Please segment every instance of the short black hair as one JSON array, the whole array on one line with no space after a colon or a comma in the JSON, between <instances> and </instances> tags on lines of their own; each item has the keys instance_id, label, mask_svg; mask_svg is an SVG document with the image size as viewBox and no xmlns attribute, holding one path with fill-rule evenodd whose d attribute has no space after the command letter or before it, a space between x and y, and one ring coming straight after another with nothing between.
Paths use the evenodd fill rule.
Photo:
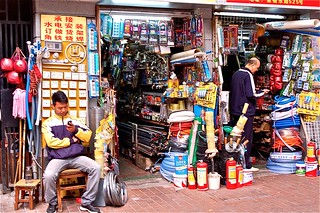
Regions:
<instances>
[{"instance_id":1,"label":"short black hair","mask_svg":"<svg viewBox=\"0 0 320 213\"><path fill-rule=\"evenodd\" d=\"M64 103L67 104L68 103L68 99L66 95L63 91L58 91L54 93L53 93L52 97L52 101L53 105L56 105L56 102Z\"/></svg>"}]
</instances>

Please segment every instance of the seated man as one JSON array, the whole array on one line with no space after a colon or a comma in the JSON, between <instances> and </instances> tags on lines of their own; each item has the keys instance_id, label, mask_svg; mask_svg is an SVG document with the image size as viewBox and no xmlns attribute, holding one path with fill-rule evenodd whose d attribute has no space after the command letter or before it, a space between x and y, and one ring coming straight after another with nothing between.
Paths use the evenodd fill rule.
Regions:
<instances>
[{"instance_id":1,"label":"seated man","mask_svg":"<svg viewBox=\"0 0 320 213\"><path fill-rule=\"evenodd\" d=\"M47 213L52 213L56 212L57 204L56 183L59 173L63 170L69 168L75 168L87 173L88 173L88 178L87 187L81 198L81 202L80 211L87 211L91 213L100 212L100 210L92 205L92 203L96 198L100 176L100 168L99 164L90 158L84 155L84 145L88 147L92 132L88 127L81 123L77 118L73 117L68 114L68 99L64 92L58 91L52 95L52 107L54 111L54 115L44 121L42 125L42 132L48 155L49 162L44 173L44 179L45 199L49 206L47 209Z\"/></svg>"}]
</instances>

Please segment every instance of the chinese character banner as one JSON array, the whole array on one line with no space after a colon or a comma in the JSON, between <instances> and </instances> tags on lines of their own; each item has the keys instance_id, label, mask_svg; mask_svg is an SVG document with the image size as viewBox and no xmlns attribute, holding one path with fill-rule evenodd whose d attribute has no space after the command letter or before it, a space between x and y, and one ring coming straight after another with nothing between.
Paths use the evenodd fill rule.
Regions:
<instances>
[{"instance_id":1,"label":"chinese character banner","mask_svg":"<svg viewBox=\"0 0 320 213\"><path fill-rule=\"evenodd\" d=\"M84 17L67 16L53 15L41 15L41 40L52 41L57 41L80 42L86 42L86 18Z\"/></svg>"}]
</instances>

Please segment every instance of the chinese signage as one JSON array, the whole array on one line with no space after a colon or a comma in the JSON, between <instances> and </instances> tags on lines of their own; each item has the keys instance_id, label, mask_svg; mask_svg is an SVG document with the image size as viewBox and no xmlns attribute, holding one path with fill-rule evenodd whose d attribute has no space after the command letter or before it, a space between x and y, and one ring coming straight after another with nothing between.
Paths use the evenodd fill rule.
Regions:
<instances>
[{"instance_id":1,"label":"chinese signage","mask_svg":"<svg viewBox=\"0 0 320 213\"><path fill-rule=\"evenodd\" d=\"M86 40L86 18L84 17L67 16L53 15L41 15L41 40L52 41L56 41L79 42L85 42Z\"/></svg>"},{"instance_id":2,"label":"chinese signage","mask_svg":"<svg viewBox=\"0 0 320 213\"><path fill-rule=\"evenodd\" d=\"M226 0L227 3L232 3L251 4L261 4L273 6L301 6L312 7L316 7L318 8L320 4L319 1L320 0Z\"/></svg>"}]
</instances>

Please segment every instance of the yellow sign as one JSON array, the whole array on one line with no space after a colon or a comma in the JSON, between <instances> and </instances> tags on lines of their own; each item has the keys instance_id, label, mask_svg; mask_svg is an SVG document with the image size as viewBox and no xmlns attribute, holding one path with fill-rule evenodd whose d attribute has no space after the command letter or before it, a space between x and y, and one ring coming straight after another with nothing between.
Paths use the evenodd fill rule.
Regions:
<instances>
[{"instance_id":1,"label":"yellow sign","mask_svg":"<svg viewBox=\"0 0 320 213\"><path fill-rule=\"evenodd\" d=\"M57 41L80 42L86 42L86 18L84 17L67 16L53 15L41 15L41 40L52 41Z\"/></svg>"}]
</instances>

